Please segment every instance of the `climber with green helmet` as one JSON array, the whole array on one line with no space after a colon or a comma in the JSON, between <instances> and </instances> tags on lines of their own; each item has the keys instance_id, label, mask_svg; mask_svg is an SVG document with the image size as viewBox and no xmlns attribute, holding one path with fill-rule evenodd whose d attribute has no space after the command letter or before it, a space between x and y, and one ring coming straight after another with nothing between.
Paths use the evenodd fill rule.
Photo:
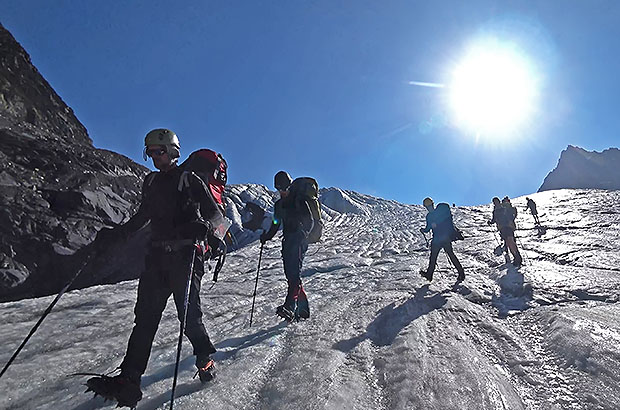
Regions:
<instances>
[{"instance_id":1,"label":"climber with green helmet","mask_svg":"<svg viewBox=\"0 0 620 410\"><path fill-rule=\"evenodd\" d=\"M153 340L169 297L173 295L180 322L186 312L184 332L193 346L198 372L202 381L210 380L213 365L212 354L216 352L203 323L199 292L204 269L202 252L206 235L213 230L211 220L219 211L213 202L206 200L205 186L196 174L190 174L188 184L179 184L183 171L177 164L180 154L180 144L177 135L168 129L154 129L145 136L144 159L151 158L156 171L146 176L142 188L142 199L137 213L126 223L114 229L117 238L124 238L140 229L150 222L151 236L145 260L145 268L139 279L134 324L125 356L120 366L120 374L113 377L107 376L91 378L87 383L90 389L125 406L134 407L142 397L140 386L141 376L145 371L150 354ZM111 236L110 231L100 231L99 236ZM187 303L185 292L189 283L189 297ZM191 265L193 270L189 275Z\"/></svg>"}]
</instances>

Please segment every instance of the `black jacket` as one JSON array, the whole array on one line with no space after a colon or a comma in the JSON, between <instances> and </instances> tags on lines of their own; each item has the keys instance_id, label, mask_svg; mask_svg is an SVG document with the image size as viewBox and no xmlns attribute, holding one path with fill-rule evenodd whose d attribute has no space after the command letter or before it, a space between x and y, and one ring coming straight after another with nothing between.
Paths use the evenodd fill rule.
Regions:
<instances>
[{"instance_id":1,"label":"black jacket","mask_svg":"<svg viewBox=\"0 0 620 410\"><path fill-rule=\"evenodd\" d=\"M211 230L212 224L211 219L221 214L201 179L194 174L186 174L188 183L179 190L180 183L183 172L180 168L176 167L166 172L154 172L146 176L142 189L142 199L137 213L126 223L122 227L123 233L127 235L138 230L150 221L152 232L152 240L196 239L196 227L202 224L207 231Z\"/></svg>"},{"instance_id":2,"label":"black jacket","mask_svg":"<svg viewBox=\"0 0 620 410\"><path fill-rule=\"evenodd\" d=\"M274 205L274 211L272 223L270 229L261 237L265 240L271 240L281 225L283 228L283 232L285 237L290 234L295 233L301 230L306 237L312 229L313 225L313 220L311 210L306 200L299 200L292 195L280 198Z\"/></svg>"}]
</instances>

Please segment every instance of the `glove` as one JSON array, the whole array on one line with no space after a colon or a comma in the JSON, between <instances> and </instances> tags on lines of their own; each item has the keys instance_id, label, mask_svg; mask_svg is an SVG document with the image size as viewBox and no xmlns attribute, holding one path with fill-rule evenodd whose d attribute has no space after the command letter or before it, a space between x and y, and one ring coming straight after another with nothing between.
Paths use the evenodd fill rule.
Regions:
<instances>
[{"instance_id":1,"label":"glove","mask_svg":"<svg viewBox=\"0 0 620 410\"><path fill-rule=\"evenodd\" d=\"M263 232L260 236L260 240L261 244L263 244L264 245L269 239L266 234L266 232Z\"/></svg>"},{"instance_id":2,"label":"glove","mask_svg":"<svg viewBox=\"0 0 620 410\"><path fill-rule=\"evenodd\" d=\"M202 240L206 237L208 233L212 232L212 227L210 221L198 220L187 223L187 231L188 236L195 239Z\"/></svg>"},{"instance_id":3,"label":"glove","mask_svg":"<svg viewBox=\"0 0 620 410\"><path fill-rule=\"evenodd\" d=\"M103 244L107 243L111 241L117 236L115 230L112 228L107 227L103 227L102 229L97 232L95 240L98 243Z\"/></svg>"}]
</instances>

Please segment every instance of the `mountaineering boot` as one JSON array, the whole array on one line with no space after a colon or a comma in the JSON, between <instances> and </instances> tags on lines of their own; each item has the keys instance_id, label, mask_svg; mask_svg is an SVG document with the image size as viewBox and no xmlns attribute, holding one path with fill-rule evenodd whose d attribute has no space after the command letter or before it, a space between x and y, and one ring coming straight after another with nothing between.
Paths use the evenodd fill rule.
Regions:
<instances>
[{"instance_id":1,"label":"mountaineering boot","mask_svg":"<svg viewBox=\"0 0 620 410\"><path fill-rule=\"evenodd\" d=\"M98 394L107 400L113 400L117 402L119 407L125 406L131 408L135 408L138 402L142 397L142 392L140 388L140 377L131 377L120 373L122 374L112 377L104 375L91 378L85 383L88 387L87 391L93 391L96 397Z\"/></svg>"},{"instance_id":2,"label":"mountaineering boot","mask_svg":"<svg viewBox=\"0 0 620 410\"><path fill-rule=\"evenodd\" d=\"M215 377L215 371L214 360L208 355L204 357L197 357L196 366L198 370L195 376L198 375L202 383L205 383L211 380Z\"/></svg>"},{"instance_id":3,"label":"mountaineering boot","mask_svg":"<svg viewBox=\"0 0 620 410\"><path fill-rule=\"evenodd\" d=\"M296 318L308 319L310 316L310 311L307 296L302 286L300 284L297 301L297 307L295 313Z\"/></svg>"},{"instance_id":4,"label":"mountaineering boot","mask_svg":"<svg viewBox=\"0 0 620 410\"><path fill-rule=\"evenodd\" d=\"M310 317L310 313L308 305L303 306L299 303L295 312L295 316L298 320L299 318L303 319L307 319Z\"/></svg>"},{"instance_id":5,"label":"mountaineering boot","mask_svg":"<svg viewBox=\"0 0 620 410\"><path fill-rule=\"evenodd\" d=\"M432 281L432 275L429 275L426 270L420 270L420 275L424 278L428 280L429 282Z\"/></svg>"},{"instance_id":6,"label":"mountaineering boot","mask_svg":"<svg viewBox=\"0 0 620 410\"><path fill-rule=\"evenodd\" d=\"M293 311L288 308L287 306L283 305L279 306L278 306L276 310L276 314L282 318L290 322L294 320L295 317Z\"/></svg>"}]
</instances>

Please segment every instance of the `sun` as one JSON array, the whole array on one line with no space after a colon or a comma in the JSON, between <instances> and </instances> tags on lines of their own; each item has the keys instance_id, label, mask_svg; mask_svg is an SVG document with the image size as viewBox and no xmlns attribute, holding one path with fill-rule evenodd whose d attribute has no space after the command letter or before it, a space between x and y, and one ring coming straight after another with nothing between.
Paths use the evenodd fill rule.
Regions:
<instances>
[{"instance_id":1,"label":"sun","mask_svg":"<svg viewBox=\"0 0 620 410\"><path fill-rule=\"evenodd\" d=\"M452 79L449 86L449 102L455 124L478 137L489 139L502 138L518 134L532 117L536 109L538 93L538 81L531 63L527 57L514 46L496 41L487 40L470 48L461 61L457 64L452 73Z\"/></svg>"}]
</instances>

